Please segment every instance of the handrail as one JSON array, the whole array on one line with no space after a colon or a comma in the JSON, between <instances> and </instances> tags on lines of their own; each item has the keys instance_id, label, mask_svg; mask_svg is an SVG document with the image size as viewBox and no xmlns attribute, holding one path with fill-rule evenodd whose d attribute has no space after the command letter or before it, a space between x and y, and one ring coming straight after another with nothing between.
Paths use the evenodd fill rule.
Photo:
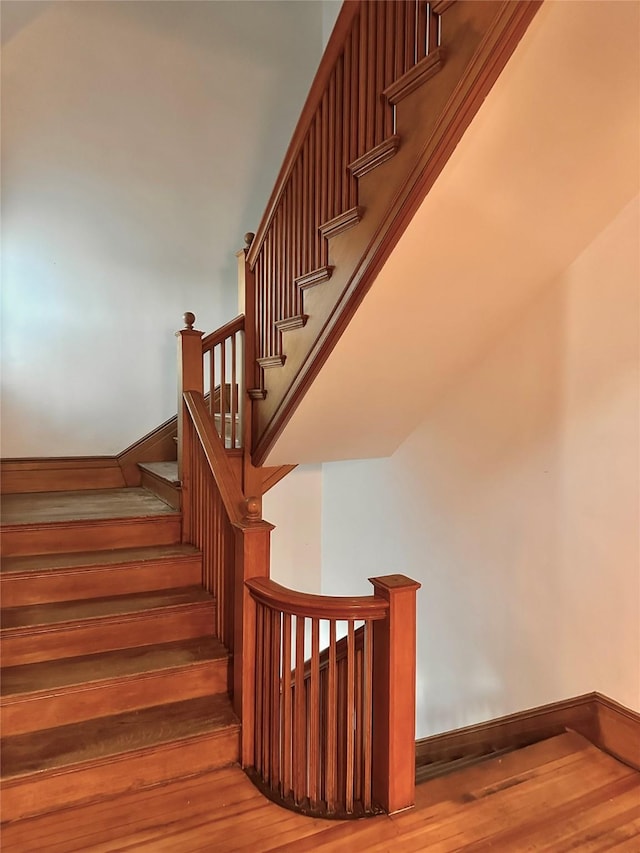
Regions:
<instances>
[{"instance_id":1,"label":"handrail","mask_svg":"<svg viewBox=\"0 0 640 853\"><path fill-rule=\"evenodd\" d=\"M415 654L415 594L420 585L401 574L370 579L376 593L372 596L335 598L292 591L265 578L244 581L254 606L253 623L255 725L252 749L242 758L246 771L265 794L275 801L307 814L338 817L359 817L385 811L392 812L412 806L414 794ZM320 651L321 624L328 628L329 645ZM338 641L338 623L346 623L346 637Z\"/></svg>"},{"instance_id":2,"label":"handrail","mask_svg":"<svg viewBox=\"0 0 640 853\"><path fill-rule=\"evenodd\" d=\"M320 103L323 95L354 19L359 10L359 0L344 0L304 105L265 211L247 254L247 262L253 267L289 178L307 132Z\"/></svg>"},{"instance_id":3,"label":"handrail","mask_svg":"<svg viewBox=\"0 0 640 853\"><path fill-rule=\"evenodd\" d=\"M281 612L296 616L338 620L375 620L384 619L388 610L388 602L374 595L354 597L342 596L329 596L305 593L289 589L267 578L249 579L246 583L256 601Z\"/></svg>"},{"instance_id":4,"label":"handrail","mask_svg":"<svg viewBox=\"0 0 640 853\"><path fill-rule=\"evenodd\" d=\"M245 522L247 507L247 501L241 490L234 474L220 438L216 431L209 415L203 395L198 392L188 391L183 394L185 404L189 412L198 437L221 496L228 516L232 524L241 524Z\"/></svg>"},{"instance_id":5,"label":"handrail","mask_svg":"<svg viewBox=\"0 0 640 853\"><path fill-rule=\"evenodd\" d=\"M203 352L222 342L229 337L244 329L245 315L241 314L236 317L221 327L208 334L202 338L202 346Z\"/></svg>"}]
</instances>

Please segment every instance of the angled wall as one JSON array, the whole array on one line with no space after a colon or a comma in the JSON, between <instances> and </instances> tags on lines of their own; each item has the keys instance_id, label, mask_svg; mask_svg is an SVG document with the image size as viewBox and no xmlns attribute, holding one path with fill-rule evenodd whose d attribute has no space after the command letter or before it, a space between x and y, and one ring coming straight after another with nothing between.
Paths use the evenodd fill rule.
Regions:
<instances>
[{"instance_id":1,"label":"angled wall","mask_svg":"<svg viewBox=\"0 0 640 853\"><path fill-rule=\"evenodd\" d=\"M236 315L236 252L245 232L256 227L322 52L323 7L321 2L24 2L2 3L2 238L3 242L2 379L2 455L7 456L56 456L116 453L175 413L175 332L186 309L196 312L199 328L209 331Z\"/></svg>"},{"instance_id":2,"label":"angled wall","mask_svg":"<svg viewBox=\"0 0 640 853\"><path fill-rule=\"evenodd\" d=\"M596 690L640 711L640 457L639 205L636 197L555 281L551 282L472 365L456 377L409 439L389 458L323 465L323 594L357 594L367 592L366 576L400 572L420 580L418 640L418 737Z\"/></svg>"}]
</instances>

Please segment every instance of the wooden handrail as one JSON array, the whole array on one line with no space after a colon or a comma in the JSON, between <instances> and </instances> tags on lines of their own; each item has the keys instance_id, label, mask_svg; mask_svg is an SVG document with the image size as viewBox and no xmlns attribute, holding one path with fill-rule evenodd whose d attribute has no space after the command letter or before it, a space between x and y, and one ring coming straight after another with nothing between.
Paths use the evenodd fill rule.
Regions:
<instances>
[{"instance_id":1,"label":"wooden handrail","mask_svg":"<svg viewBox=\"0 0 640 853\"><path fill-rule=\"evenodd\" d=\"M415 699L415 594L420 585L401 574L370 579L376 592L375 596L335 598L295 592L265 578L244 581L255 607L255 679L251 682L255 693L255 733L252 752L244 756L245 769L265 794L280 803L308 814L341 817L357 817L378 813L381 809L391 812L412 806L414 794L414 754L408 744L414 735ZM329 647L320 652L320 623L328 625ZM337 622L346 622L346 638L337 641ZM310 643L311 657L304 660Z\"/></svg>"},{"instance_id":2,"label":"wooden handrail","mask_svg":"<svg viewBox=\"0 0 640 853\"><path fill-rule=\"evenodd\" d=\"M245 318L244 314L240 314L235 318L216 330L206 335L202 340L202 346L203 352L222 342L227 338L235 334L240 331L244 330Z\"/></svg>"},{"instance_id":3,"label":"wooden handrail","mask_svg":"<svg viewBox=\"0 0 640 853\"><path fill-rule=\"evenodd\" d=\"M285 155L284 160L263 216L247 253L247 261L252 269L261 249L266 235L298 156L305 136L316 113L337 60L343 48L346 37L359 10L359 0L344 0L337 19L328 42Z\"/></svg>"},{"instance_id":4,"label":"wooden handrail","mask_svg":"<svg viewBox=\"0 0 640 853\"><path fill-rule=\"evenodd\" d=\"M203 395L197 392L184 392L184 398L185 404L189 412L197 434L222 498L228 517L233 524L242 524L246 521L250 508L247 500L241 490L224 448L210 417Z\"/></svg>"},{"instance_id":5,"label":"wooden handrail","mask_svg":"<svg viewBox=\"0 0 640 853\"><path fill-rule=\"evenodd\" d=\"M259 602L275 610L292 615L313 618L340 620L365 620L370 621L384 619L388 610L388 602L381 598L374 596L349 597L345 596L328 596L304 593L289 589L269 579L264 578L247 580L247 585L255 599Z\"/></svg>"}]
</instances>

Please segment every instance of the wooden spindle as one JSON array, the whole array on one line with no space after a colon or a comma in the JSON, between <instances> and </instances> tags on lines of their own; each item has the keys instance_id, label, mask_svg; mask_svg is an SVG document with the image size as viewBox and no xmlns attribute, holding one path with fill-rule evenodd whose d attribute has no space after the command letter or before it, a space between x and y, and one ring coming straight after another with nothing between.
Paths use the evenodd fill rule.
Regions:
<instances>
[{"instance_id":1,"label":"wooden spindle","mask_svg":"<svg viewBox=\"0 0 640 853\"><path fill-rule=\"evenodd\" d=\"M295 801L299 803L306 794L306 715L304 681L304 657L305 617L296 616L296 652L294 702L294 737L293 760L293 784Z\"/></svg>"},{"instance_id":2,"label":"wooden spindle","mask_svg":"<svg viewBox=\"0 0 640 853\"><path fill-rule=\"evenodd\" d=\"M293 726L291 672L292 666L291 654L292 622L291 615L286 612L283 616L283 643L282 666L283 677L282 696L282 746L281 750L282 758L281 766L282 786L281 793L284 798L288 798L292 791L292 773L291 769L292 753L292 742Z\"/></svg>"},{"instance_id":3,"label":"wooden spindle","mask_svg":"<svg viewBox=\"0 0 640 853\"><path fill-rule=\"evenodd\" d=\"M363 779L363 787L362 798L365 811L369 811L372 807L372 687L373 665L373 625L368 621L364 627L363 670L363 679L364 707L362 723Z\"/></svg>"},{"instance_id":4,"label":"wooden spindle","mask_svg":"<svg viewBox=\"0 0 640 853\"><path fill-rule=\"evenodd\" d=\"M313 808L317 806L320 798L320 787L319 783L320 767L320 683L319 620L315 617L312 621L311 646L310 687L309 696L310 700L309 759L309 797Z\"/></svg>"},{"instance_id":5,"label":"wooden spindle","mask_svg":"<svg viewBox=\"0 0 640 853\"><path fill-rule=\"evenodd\" d=\"M346 710L346 768L345 791L345 804L347 811L352 811L354 804L354 765L355 761L354 744L355 698L355 687L354 683L355 671L355 663L354 656L355 652L354 629L353 621L349 620L347 638L347 660L346 677L347 681Z\"/></svg>"},{"instance_id":6,"label":"wooden spindle","mask_svg":"<svg viewBox=\"0 0 640 853\"><path fill-rule=\"evenodd\" d=\"M336 621L332 618L329 623L329 654L327 680L327 721L326 744L326 797L328 814L335 813L337 806L337 677L336 646Z\"/></svg>"}]
</instances>

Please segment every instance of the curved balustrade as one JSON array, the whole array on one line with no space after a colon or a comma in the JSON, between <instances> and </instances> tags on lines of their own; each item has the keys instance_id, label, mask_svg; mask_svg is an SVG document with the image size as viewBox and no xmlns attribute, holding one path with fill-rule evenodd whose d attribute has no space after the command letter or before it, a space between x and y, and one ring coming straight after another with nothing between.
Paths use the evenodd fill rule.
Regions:
<instances>
[{"instance_id":1,"label":"curved balustrade","mask_svg":"<svg viewBox=\"0 0 640 853\"><path fill-rule=\"evenodd\" d=\"M415 592L419 585L401 576L373 579L376 595L359 597L335 597L310 595L290 590L264 578L245 581L255 607L255 710L253 755L247 757L248 771L264 792L279 803L309 814L331 817L355 817L406 807L414 801L400 802L397 789L413 789L414 761L413 731L415 669L395 668L393 656L415 650ZM391 780L387 772L390 752L404 757ZM408 749L401 749L398 741L408 739ZM389 689L393 698L390 717ZM393 684L388 679L394 667Z\"/></svg>"}]
</instances>

